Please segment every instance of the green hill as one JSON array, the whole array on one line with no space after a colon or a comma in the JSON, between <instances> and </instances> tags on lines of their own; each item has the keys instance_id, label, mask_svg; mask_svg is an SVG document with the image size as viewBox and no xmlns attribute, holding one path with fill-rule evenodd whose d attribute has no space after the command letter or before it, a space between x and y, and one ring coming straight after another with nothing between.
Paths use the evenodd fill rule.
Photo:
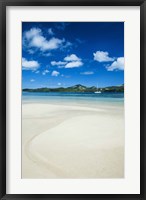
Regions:
<instances>
[{"instance_id":1,"label":"green hill","mask_svg":"<svg viewBox=\"0 0 146 200\"><path fill-rule=\"evenodd\" d=\"M95 86L89 87L87 87L83 85L79 84L69 87L65 88L61 87L57 88L46 88L48 87L42 88L31 89L27 88L23 89L23 92L94 92L98 91L105 92L124 92L124 84L117 86L111 86L102 88L98 88L98 90Z\"/></svg>"}]
</instances>

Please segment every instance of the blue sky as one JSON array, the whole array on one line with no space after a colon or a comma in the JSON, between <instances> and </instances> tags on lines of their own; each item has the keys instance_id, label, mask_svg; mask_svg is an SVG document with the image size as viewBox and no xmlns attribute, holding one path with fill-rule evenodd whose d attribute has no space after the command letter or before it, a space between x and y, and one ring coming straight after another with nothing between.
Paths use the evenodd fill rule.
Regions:
<instances>
[{"instance_id":1,"label":"blue sky","mask_svg":"<svg viewBox=\"0 0 146 200\"><path fill-rule=\"evenodd\" d=\"M22 25L22 82L23 88L33 88L48 87L52 88L61 87L66 87L78 84L89 86L97 86L101 87L124 84L124 22L65 22L23 22Z\"/></svg>"}]
</instances>

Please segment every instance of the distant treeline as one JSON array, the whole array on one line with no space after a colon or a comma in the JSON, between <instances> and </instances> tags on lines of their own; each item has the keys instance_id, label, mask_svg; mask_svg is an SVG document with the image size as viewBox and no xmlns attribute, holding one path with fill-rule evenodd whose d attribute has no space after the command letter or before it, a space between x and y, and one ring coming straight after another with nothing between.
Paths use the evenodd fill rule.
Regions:
<instances>
[{"instance_id":1,"label":"distant treeline","mask_svg":"<svg viewBox=\"0 0 146 200\"><path fill-rule=\"evenodd\" d=\"M98 91L105 92L124 92L124 84L119 86L113 86L101 88L96 88L95 86L89 87L84 86L80 84L76 84L78 85L75 85L71 87L63 88L65 87L53 88L46 88L48 87L42 88L31 89L27 88L23 89L23 92L94 92Z\"/></svg>"}]
</instances>

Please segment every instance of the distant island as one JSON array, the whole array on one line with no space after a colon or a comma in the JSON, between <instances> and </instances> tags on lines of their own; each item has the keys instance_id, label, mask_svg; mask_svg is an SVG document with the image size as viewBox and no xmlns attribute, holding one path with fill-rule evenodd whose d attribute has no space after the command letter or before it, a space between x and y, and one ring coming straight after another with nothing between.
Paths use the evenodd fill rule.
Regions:
<instances>
[{"instance_id":1,"label":"distant island","mask_svg":"<svg viewBox=\"0 0 146 200\"><path fill-rule=\"evenodd\" d=\"M83 85L79 84L69 87L65 88L64 87L52 88L46 88L48 87L41 88L29 89L31 88L26 88L21 91L26 92L92 92L90 93L98 91L105 92L124 92L124 84L117 86L111 86L102 88L98 88L94 86L90 87L87 87Z\"/></svg>"}]
</instances>

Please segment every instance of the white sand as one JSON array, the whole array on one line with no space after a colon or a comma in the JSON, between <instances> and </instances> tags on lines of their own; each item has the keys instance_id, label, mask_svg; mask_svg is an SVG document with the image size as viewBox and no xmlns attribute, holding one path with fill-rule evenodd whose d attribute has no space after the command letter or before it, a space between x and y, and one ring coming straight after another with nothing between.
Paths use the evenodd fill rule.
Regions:
<instances>
[{"instance_id":1,"label":"white sand","mask_svg":"<svg viewBox=\"0 0 146 200\"><path fill-rule=\"evenodd\" d=\"M27 104L23 104L22 117L22 178L124 178L124 110L123 106L107 107L105 108L96 106L96 107L83 106L59 105L32 103Z\"/></svg>"}]
</instances>

